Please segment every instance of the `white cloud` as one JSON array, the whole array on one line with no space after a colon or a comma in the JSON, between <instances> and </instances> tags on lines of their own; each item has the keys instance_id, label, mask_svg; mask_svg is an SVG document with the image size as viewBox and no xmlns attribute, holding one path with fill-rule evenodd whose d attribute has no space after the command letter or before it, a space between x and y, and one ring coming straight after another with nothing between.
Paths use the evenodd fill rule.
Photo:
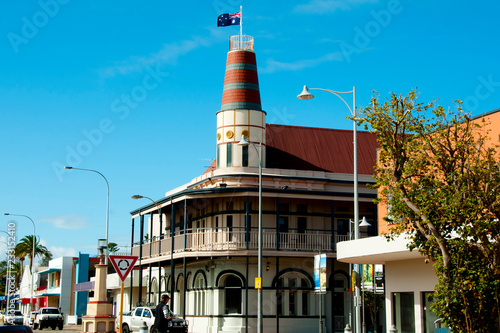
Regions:
<instances>
[{"instance_id":1,"label":"white cloud","mask_svg":"<svg viewBox=\"0 0 500 333\"><path fill-rule=\"evenodd\" d=\"M40 220L43 222L47 222L52 223L55 228L64 229L70 230L81 229L89 227L88 223L86 222L86 218L82 216L78 216L72 213L68 214L58 215L53 216L45 217Z\"/></svg>"},{"instance_id":2,"label":"white cloud","mask_svg":"<svg viewBox=\"0 0 500 333\"><path fill-rule=\"evenodd\" d=\"M76 250L72 248L62 247L52 246L47 247L52 254L52 258L56 259L57 258L64 256L73 256L73 257L77 256L77 254Z\"/></svg>"},{"instance_id":3,"label":"white cloud","mask_svg":"<svg viewBox=\"0 0 500 333\"><path fill-rule=\"evenodd\" d=\"M326 62L337 61L342 61L343 59L342 53L338 52L334 52L315 59L310 59L295 61L297 62L288 63L276 61L272 59L267 59L265 67L259 69L259 73L273 73L279 71L294 71L315 67L321 64Z\"/></svg>"},{"instance_id":4,"label":"white cloud","mask_svg":"<svg viewBox=\"0 0 500 333\"><path fill-rule=\"evenodd\" d=\"M350 10L353 6L360 5L366 3L373 3L379 0L313 0L306 4L297 5L295 8L295 11L300 13L317 14L327 14L335 12L337 10Z\"/></svg>"},{"instance_id":5,"label":"white cloud","mask_svg":"<svg viewBox=\"0 0 500 333\"><path fill-rule=\"evenodd\" d=\"M208 36L194 36L190 39L177 42L169 43L164 44L160 50L147 56L132 56L125 60L118 62L113 66L102 69L99 71L102 77L113 77L119 75L124 75L135 72L139 72L148 66L167 64L175 64L175 63L179 57L188 53L201 47L208 47L214 42L226 37L221 33L221 29L210 28Z\"/></svg>"}]
</instances>

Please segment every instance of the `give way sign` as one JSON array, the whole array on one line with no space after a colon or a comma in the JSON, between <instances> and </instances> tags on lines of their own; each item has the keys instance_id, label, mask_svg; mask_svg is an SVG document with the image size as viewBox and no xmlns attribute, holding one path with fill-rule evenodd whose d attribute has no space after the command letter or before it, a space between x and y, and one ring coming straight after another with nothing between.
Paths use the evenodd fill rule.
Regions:
<instances>
[{"instance_id":1,"label":"give way sign","mask_svg":"<svg viewBox=\"0 0 500 333\"><path fill-rule=\"evenodd\" d=\"M136 256L129 256L113 255L109 255L109 259L119 276L123 283L130 272L132 270L135 263L138 259L138 257Z\"/></svg>"}]
</instances>

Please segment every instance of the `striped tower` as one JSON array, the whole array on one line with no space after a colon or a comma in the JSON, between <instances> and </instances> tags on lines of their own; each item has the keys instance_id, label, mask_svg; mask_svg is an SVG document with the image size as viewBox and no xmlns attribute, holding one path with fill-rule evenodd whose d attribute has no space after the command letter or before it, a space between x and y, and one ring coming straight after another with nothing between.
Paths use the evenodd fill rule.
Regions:
<instances>
[{"instance_id":1,"label":"striped tower","mask_svg":"<svg viewBox=\"0 0 500 333\"><path fill-rule=\"evenodd\" d=\"M258 145L262 144L262 162L265 167L265 138L266 114L261 107L256 58L253 48L253 37L236 35L230 38L230 49L227 55L227 59L223 94L221 110L217 112L217 168L234 167L259 167ZM250 146L241 146L237 144L243 136L254 144L257 149Z\"/></svg>"}]
</instances>

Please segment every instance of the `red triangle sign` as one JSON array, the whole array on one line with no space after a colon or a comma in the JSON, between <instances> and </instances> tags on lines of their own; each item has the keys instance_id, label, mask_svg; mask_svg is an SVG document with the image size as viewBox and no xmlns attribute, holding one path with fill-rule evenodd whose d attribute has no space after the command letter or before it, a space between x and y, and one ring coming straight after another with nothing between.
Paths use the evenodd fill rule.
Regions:
<instances>
[{"instance_id":1,"label":"red triangle sign","mask_svg":"<svg viewBox=\"0 0 500 333\"><path fill-rule=\"evenodd\" d=\"M132 270L135 263L138 259L138 256L129 256L113 255L109 255L109 259L119 276L123 283L130 272Z\"/></svg>"}]
</instances>

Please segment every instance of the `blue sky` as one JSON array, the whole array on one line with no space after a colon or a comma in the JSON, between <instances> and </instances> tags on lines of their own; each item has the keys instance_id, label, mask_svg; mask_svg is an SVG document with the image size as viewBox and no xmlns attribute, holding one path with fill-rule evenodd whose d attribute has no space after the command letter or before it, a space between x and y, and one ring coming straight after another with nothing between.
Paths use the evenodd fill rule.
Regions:
<instances>
[{"instance_id":1,"label":"blue sky","mask_svg":"<svg viewBox=\"0 0 500 333\"><path fill-rule=\"evenodd\" d=\"M217 15L234 12L243 4L243 34L254 36L262 103L269 123L306 126L351 129L347 108L334 95L318 92L311 102L300 101L295 98L304 85L347 92L356 86L358 107L367 106L374 90L386 97L391 91L404 94L417 87L424 102L436 98L446 107L459 98L474 116L500 107L499 22L500 3L492 0L466 1L387 1L365 0L257 1L99 1L41 0L41 1L0 1L0 157L0 211L30 216L36 222L37 234L56 257L81 252L95 254L97 239L105 237L106 189L104 180L95 173L63 170L64 165L99 170L110 183L110 213L109 240L124 246L130 245L130 211L149 202L132 200L130 195L139 194L158 200L169 190L188 182L203 172L215 155L216 133L216 113L220 108L229 36L239 34L239 26L216 28ZM2 230L7 230L8 221L17 220L16 234L19 239L32 232L30 220L3 216ZM5 245L0 242L0 251L4 253Z\"/></svg>"}]
</instances>

